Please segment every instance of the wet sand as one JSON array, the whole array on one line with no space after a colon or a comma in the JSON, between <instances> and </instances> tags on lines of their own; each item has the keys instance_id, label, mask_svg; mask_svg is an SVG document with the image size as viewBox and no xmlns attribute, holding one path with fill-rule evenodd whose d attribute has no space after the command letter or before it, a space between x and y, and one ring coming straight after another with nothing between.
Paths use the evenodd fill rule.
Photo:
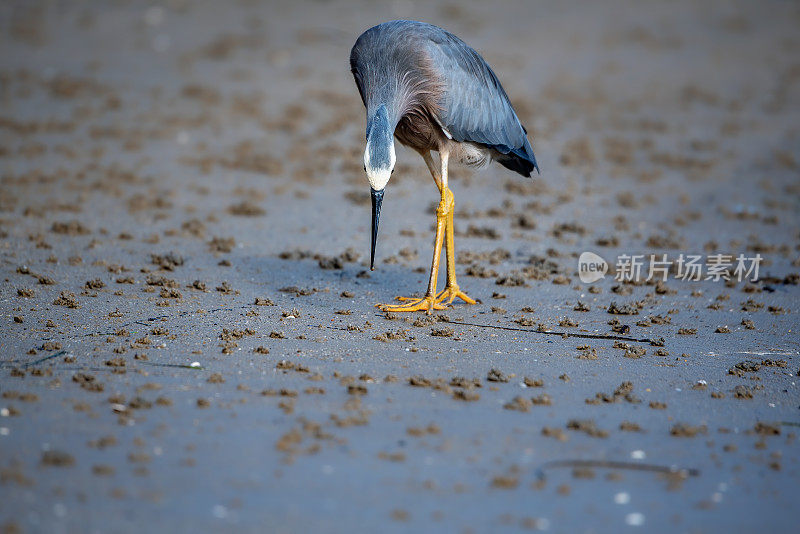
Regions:
<instances>
[{"instance_id":1,"label":"wet sand","mask_svg":"<svg viewBox=\"0 0 800 534\"><path fill-rule=\"evenodd\" d=\"M800 262L798 155L800 10L793 4L502 3L333 3L189 2L61 5L14 2L0 6L0 309L0 525L9 532L250 531L448 531L543 530L555 532L721 532L794 529L796 492L800 485L797 309ZM398 164L385 196L376 270L369 273L369 195L362 162L365 117L348 68L349 49L361 30L392 18L412 18L445 26L479 50L494 67L530 133L543 173L529 181L496 165L480 173L453 167L459 285L480 304L458 305L432 316L382 314L373 304L425 291L437 192L418 154L398 147ZM740 254L764 257L756 283L718 280L619 283L612 274L590 285L578 279L578 255L592 250L611 263L621 254Z\"/></svg>"}]
</instances>

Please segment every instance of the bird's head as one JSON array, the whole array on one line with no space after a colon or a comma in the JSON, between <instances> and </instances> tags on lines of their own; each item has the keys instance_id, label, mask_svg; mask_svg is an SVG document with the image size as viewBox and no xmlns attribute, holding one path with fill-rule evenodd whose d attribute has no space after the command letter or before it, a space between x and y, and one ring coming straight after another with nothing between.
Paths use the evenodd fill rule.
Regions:
<instances>
[{"instance_id":1,"label":"bird's head","mask_svg":"<svg viewBox=\"0 0 800 534\"><path fill-rule=\"evenodd\" d=\"M379 217L385 188L393 172L396 160L394 141L394 127L390 124L386 107L381 105L370 118L367 127L367 140L364 155L364 167L371 189L372 211L372 231L370 267L374 271L374 261L378 230Z\"/></svg>"}]
</instances>

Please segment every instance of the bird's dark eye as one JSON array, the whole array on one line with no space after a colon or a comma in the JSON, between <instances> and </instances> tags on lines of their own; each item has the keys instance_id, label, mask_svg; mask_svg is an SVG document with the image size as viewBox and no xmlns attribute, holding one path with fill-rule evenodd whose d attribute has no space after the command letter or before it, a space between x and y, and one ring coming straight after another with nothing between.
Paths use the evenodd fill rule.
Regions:
<instances>
[{"instance_id":1,"label":"bird's dark eye","mask_svg":"<svg viewBox=\"0 0 800 534\"><path fill-rule=\"evenodd\" d=\"M392 169L390 175L393 175L394 171L394 169Z\"/></svg>"},{"instance_id":2,"label":"bird's dark eye","mask_svg":"<svg viewBox=\"0 0 800 534\"><path fill-rule=\"evenodd\" d=\"M366 172L366 166L365 165L363 166L364 172Z\"/></svg>"}]
</instances>

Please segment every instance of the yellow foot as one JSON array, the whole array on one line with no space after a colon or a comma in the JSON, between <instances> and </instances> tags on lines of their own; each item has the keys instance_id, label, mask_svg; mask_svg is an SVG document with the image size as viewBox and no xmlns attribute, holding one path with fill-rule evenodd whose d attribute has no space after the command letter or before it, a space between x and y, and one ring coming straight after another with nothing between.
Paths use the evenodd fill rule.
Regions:
<instances>
[{"instance_id":1,"label":"yellow foot","mask_svg":"<svg viewBox=\"0 0 800 534\"><path fill-rule=\"evenodd\" d=\"M458 297L468 304L476 304L476 301L461 291L458 285L455 284L448 286L436 296L435 301L437 304L446 301L445 304L451 304Z\"/></svg>"},{"instance_id":2,"label":"yellow foot","mask_svg":"<svg viewBox=\"0 0 800 534\"><path fill-rule=\"evenodd\" d=\"M445 305L440 304L435 301L435 297L427 296L422 298L416 298L398 297L398 300L402 300L409 301L405 304L392 305L386 304L377 304L376 307L386 312L405 312L426 311L427 314L431 314L433 310L442 310L447 309Z\"/></svg>"}]
</instances>

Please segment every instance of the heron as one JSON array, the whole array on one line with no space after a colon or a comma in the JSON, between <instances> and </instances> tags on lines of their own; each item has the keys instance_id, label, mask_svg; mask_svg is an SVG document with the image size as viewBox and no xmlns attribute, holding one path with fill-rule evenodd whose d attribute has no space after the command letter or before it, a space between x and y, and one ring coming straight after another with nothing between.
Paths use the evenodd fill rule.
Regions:
<instances>
[{"instance_id":1,"label":"heron","mask_svg":"<svg viewBox=\"0 0 800 534\"><path fill-rule=\"evenodd\" d=\"M540 173L527 133L495 73L481 55L452 33L431 24L398 19L374 26L359 36L350 53L351 71L366 110L366 146L363 157L365 173L370 184L372 211L370 269L374 271L374 264L380 214L385 191L396 164L395 140L417 151L422 157L440 193L440 201L437 208L433 257L427 291L422 298L396 297L400 304L376 304L383 311L398 312L445 310L456 298L473 305L477 302L462 291L456 281L454 235L454 196L448 184L448 165L451 160L471 167L482 168L495 161L529 179L534 169ZM440 293L436 293L441 252L444 245L446 258L446 286ZM432 152L438 152L438 162L433 158Z\"/></svg>"}]
</instances>

